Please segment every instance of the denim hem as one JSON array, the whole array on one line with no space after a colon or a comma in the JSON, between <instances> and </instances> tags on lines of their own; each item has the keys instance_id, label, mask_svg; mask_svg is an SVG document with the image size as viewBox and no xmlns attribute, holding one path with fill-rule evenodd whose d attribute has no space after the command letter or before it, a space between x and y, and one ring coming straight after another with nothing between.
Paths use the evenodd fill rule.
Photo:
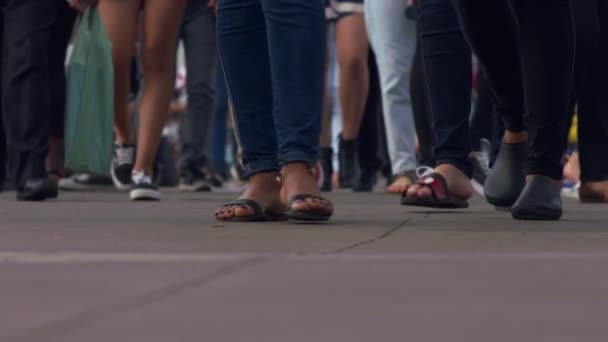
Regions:
<instances>
[{"instance_id":1,"label":"denim hem","mask_svg":"<svg viewBox=\"0 0 608 342\"><path fill-rule=\"evenodd\" d=\"M279 164L282 166L289 163L296 162L303 162L308 164L312 166L317 162L318 154L315 152L311 153L306 151L288 151L290 152L281 153L279 159Z\"/></svg>"},{"instance_id":2,"label":"denim hem","mask_svg":"<svg viewBox=\"0 0 608 342\"><path fill-rule=\"evenodd\" d=\"M248 178L257 173L274 171L278 172L279 168L279 165L276 159L262 159L252 162L246 163L244 166L245 177Z\"/></svg>"}]
</instances>

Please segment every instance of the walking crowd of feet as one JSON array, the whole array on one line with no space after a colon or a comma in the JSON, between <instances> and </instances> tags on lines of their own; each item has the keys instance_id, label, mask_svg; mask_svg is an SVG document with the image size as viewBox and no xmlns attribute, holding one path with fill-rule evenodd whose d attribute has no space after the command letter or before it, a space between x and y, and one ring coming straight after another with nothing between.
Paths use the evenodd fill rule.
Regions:
<instances>
[{"instance_id":1,"label":"walking crowd of feet","mask_svg":"<svg viewBox=\"0 0 608 342\"><path fill-rule=\"evenodd\" d=\"M58 197L59 189L75 191L111 184L135 201L161 199L160 186L176 186L182 191L203 193L236 181L246 187L239 198L219 206L214 216L221 221L251 222L285 220L323 222L331 219L335 206L323 195L337 188L361 192L377 191L381 177L386 179L385 193L400 195L400 205L447 209L464 209L477 191L492 206L509 210L515 220L559 220L563 215L562 196L574 197L584 203L608 203L608 5L602 0L515 0L479 1L457 0L323 0L67 0L2 0L1 28L3 53L0 134L0 190L14 188L19 201L41 201ZM114 156L105 174L63 168L66 100L73 88L66 81L66 58L76 42L70 40L83 12L99 14L112 49Z\"/></svg>"}]
</instances>

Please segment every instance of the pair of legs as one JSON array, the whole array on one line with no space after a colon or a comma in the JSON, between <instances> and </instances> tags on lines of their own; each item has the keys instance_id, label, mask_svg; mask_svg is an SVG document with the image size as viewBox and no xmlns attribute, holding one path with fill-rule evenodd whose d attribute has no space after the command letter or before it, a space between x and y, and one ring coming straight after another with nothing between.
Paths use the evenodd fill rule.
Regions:
<instances>
[{"instance_id":1,"label":"pair of legs","mask_svg":"<svg viewBox=\"0 0 608 342\"><path fill-rule=\"evenodd\" d=\"M414 58L416 28L414 22L405 16L407 5L404 1L372 1L365 1L365 21L370 43L375 52L380 78L382 97L383 113L385 124L387 142L393 174L396 178L395 182L388 188L388 192L402 193L408 185L412 183L411 173L416 170L417 164L415 153L415 146L416 134L410 95L410 69Z\"/></svg>"},{"instance_id":2,"label":"pair of legs","mask_svg":"<svg viewBox=\"0 0 608 342\"><path fill-rule=\"evenodd\" d=\"M156 153L167 117L173 84L176 38L186 0L100 0L99 9L112 44L115 84L115 105L114 126L116 142L122 145L135 144L135 135L132 118L128 114L128 105L130 84L129 71L134 53L141 13L143 28L143 43L141 49L141 57L145 82L141 104L136 158L134 168L151 176Z\"/></svg>"},{"instance_id":3,"label":"pair of legs","mask_svg":"<svg viewBox=\"0 0 608 342\"><path fill-rule=\"evenodd\" d=\"M530 135L530 153L526 165L526 175L538 176L557 187L561 178L561 157L566 145L565 125L570 109L574 68L574 36L572 24L572 8L570 0L538 0L514 1L506 0L494 2L456 0L455 4L466 36L487 73L496 97L497 109L505 122L506 131L504 141L508 144L524 143L528 139L524 127L528 128ZM522 203L529 204L538 199L539 203L552 202L551 214L556 214L560 194L554 192L540 194L529 189L542 183L530 181L514 206ZM466 174L466 168L461 165L457 169ZM524 102L526 111L525 119L526 125L523 124ZM438 137L442 134L440 128L436 126ZM426 187L417 190L428 194ZM435 88L430 83L431 94ZM432 106L439 102L431 100Z\"/></svg>"},{"instance_id":4,"label":"pair of legs","mask_svg":"<svg viewBox=\"0 0 608 342\"><path fill-rule=\"evenodd\" d=\"M0 22L2 37L2 110L12 177L20 199L31 200L43 200L57 195L57 183L49 181L45 164L49 148L49 137L52 132L62 136L63 114L65 83L65 70L62 58L65 54L70 32L69 27L74 16L63 0L7 0L2 2L3 13ZM0 161L3 169L5 161Z\"/></svg>"},{"instance_id":5,"label":"pair of legs","mask_svg":"<svg viewBox=\"0 0 608 342\"><path fill-rule=\"evenodd\" d=\"M188 74L186 87L188 95L188 107L181 124L181 159L179 164L182 190L209 190L204 170L207 166L208 159L205 152L211 122L215 96L217 55L216 26L215 15L205 1L190 0L186 7L179 36L183 43Z\"/></svg>"},{"instance_id":6,"label":"pair of legs","mask_svg":"<svg viewBox=\"0 0 608 342\"><path fill-rule=\"evenodd\" d=\"M277 214L289 209L293 211L329 215L333 211L328 201L310 197L289 203L294 196L305 194L315 195L320 192L310 168L316 161L322 108L325 37L323 7L321 2L305 0L224 0L219 3L218 16L218 43L221 60L233 106L237 131L242 150L242 159L245 172L250 177L250 186L240 198L256 202L264 213ZM218 220L227 220L254 215L255 208L250 205L226 205L215 213ZM276 181L280 170L283 182Z\"/></svg>"}]
</instances>

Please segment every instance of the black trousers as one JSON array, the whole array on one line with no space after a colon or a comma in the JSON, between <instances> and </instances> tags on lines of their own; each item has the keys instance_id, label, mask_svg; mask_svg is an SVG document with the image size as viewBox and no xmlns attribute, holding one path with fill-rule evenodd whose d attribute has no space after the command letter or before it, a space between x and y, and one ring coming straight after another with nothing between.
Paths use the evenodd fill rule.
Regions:
<instances>
[{"instance_id":1,"label":"black trousers","mask_svg":"<svg viewBox=\"0 0 608 342\"><path fill-rule=\"evenodd\" d=\"M567 144L565 131L570 113L574 84L575 41L572 0L454 0L465 34L486 72L497 99L497 109L504 119L506 128L513 131L520 131L527 127L530 137L531 152L527 164L527 174L537 174L560 180L562 176L561 158Z\"/></svg>"},{"instance_id":2,"label":"black trousers","mask_svg":"<svg viewBox=\"0 0 608 342\"><path fill-rule=\"evenodd\" d=\"M369 92L362 120L359 137L358 151L361 170L365 170L373 172L379 170L382 164L383 160L381 151L385 141L382 122L382 110L380 98L381 94L379 76L374 53L370 49L368 62L370 74Z\"/></svg>"},{"instance_id":3,"label":"black trousers","mask_svg":"<svg viewBox=\"0 0 608 342\"><path fill-rule=\"evenodd\" d=\"M585 182L608 181L608 48L608 4L603 0L578 0L574 3L578 43L577 48L577 78L576 99L578 103L578 138L581 167L581 180Z\"/></svg>"},{"instance_id":4,"label":"black trousers","mask_svg":"<svg viewBox=\"0 0 608 342\"><path fill-rule=\"evenodd\" d=\"M48 139L51 135L59 137L63 135L63 118L65 106L65 70L64 65L65 53L75 15L63 0L2 0L2 71L2 108L11 175L17 189L21 189L28 178L46 178L45 161L48 150Z\"/></svg>"},{"instance_id":5,"label":"black trousers","mask_svg":"<svg viewBox=\"0 0 608 342\"><path fill-rule=\"evenodd\" d=\"M434 161L433 148L436 140L433 130L432 115L429 102L428 87L424 74L424 67L422 53L421 33L419 31L417 34L415 52L410 75L410 94L419 147L419 164L425 166L434 167ZM416 30L420 31L420 25L418 25Z\"/></svg>"},{"instance_id":6,"label":"black trousers","mask_svg":"<svg viewBox=\"0 0 608 342\"><path fill-rule=\"evenodd\" d=\"M418 25L418 34L421 44L421 50L424 82L426 86L430 115L435 136L435 143L433 149L433 156L436 165L445 164L451 164L470 176L472 172L472 165L468 158L470 152L469 123L471 104L472 69L472 52L465 39L459 24L458 17L450 0L421 0L417 2L419 16Z\"/></svg>"}]
</instances>

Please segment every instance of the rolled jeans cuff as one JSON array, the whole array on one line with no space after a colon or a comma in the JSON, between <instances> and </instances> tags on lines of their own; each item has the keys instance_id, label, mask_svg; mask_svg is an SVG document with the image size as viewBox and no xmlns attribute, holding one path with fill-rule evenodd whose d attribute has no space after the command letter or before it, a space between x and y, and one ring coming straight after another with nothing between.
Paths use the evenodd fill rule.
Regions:
<instances>
[{"instance_id":1,"label":"rolled jeans cuff","mask_svg":"<svg viewBox=\"0 0 608 342\"><path fill-rule=\"evenodd\" d=\"M276 159L272 158L266 158L246 163L243 167L244 167L245 177L248 178L258 173L267 172L279 172L279 165Z\"/></svg>"},{"instance_id":2,"label":"rolled jeans cuff","mask_svg":"<svg viewBox=\"0 0 608 342\"><path fill-rule=\"evenodd\" d=\"M281 167L289 163L297 162L301 162L306 163L311 166L317 162L318 155L316 151L314 152L304 151L294 150L296 151L291 151L283 153L279 156L279 163Z\"/></svg>"}]
</instances>

